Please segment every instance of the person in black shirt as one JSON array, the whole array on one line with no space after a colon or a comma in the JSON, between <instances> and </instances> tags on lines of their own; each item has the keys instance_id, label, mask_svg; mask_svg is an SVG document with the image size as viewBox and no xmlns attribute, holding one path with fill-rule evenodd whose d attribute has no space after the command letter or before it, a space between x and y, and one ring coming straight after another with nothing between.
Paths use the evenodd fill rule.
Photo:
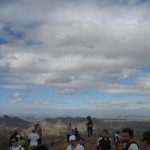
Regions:
<instances>
[{"instance_id":1,"label":"person in black shirt","mask_svg":"<svg viewBox=\"0 0 150 150\"><path fill-rule=\"evenodd\" d=\"M88 137L92 136L93 130L93 123L90 115L89 117L88 115L87 120L87 124L86 122L87 129L87 133Z\"/></svg>"},{"instance_id":2,"label":"person in black shirt","mask_svg":"<svg viewBox=\"0 0 150 150\"><path fill-rule=\"evenodd\" d=\"M39 145L33 148L32 150L49 150L49 149L46 145L40 144L42 145Z\"/></svg>"},{"instance_id":3,"label":"person in black shirt","mask_svg":"<svg viewBox=\"0 0 150 150\"><path fill-rule=\"evenodd\" d=\"M77 128L75 128L74 133L75 137L76 135L76 140L78 141L83 140L81 141L85 141L85 140L80 134Z\"/></svg>"},{"instance_id":4,"label":"person in black shirt","mask_svg":"<svg viewBox=\"0 0 150 150\"><path fill-rule=\"evenodd\" d=\"M80 138L80 135L78 129L76 128L75 127L74 134L76 137L77 142Z\"/></svg>"},{"instance_id":5,"label":"person in black shirt","mask_svg":"<svg viewBox=\"0 0 150 150\"><path fill-rule=\"evenodd\" d=\"M97 143L97 150L111 150L111 140L108 136L108 131L107 130L103 130L101 136L98 138Z\"/></svg>"},{"instance_id":6,"label":"person in black shirt","mask_svg":"<svg viewBox=\"0 0 150 150\"><path fill-rule=\"evenodd\" d=\"M39 136L39 138L38 143L41 144L42 142L42 129L39 124L40 123L35 124L34 128L35 126L34 130L36 134L37 133Z\"/></svg>"}]
</instances>

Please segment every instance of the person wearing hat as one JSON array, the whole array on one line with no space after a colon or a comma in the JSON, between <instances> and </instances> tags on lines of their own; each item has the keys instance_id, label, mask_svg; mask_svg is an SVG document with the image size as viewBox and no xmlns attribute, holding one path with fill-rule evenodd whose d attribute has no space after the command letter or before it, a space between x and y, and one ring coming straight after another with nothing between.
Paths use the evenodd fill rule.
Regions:
<instances>
[{"instance_id":1,"label":"person wearing hat","mask_svg":"<svg viewBox=\"0 0 150 150\"><path fill-rule=\"evenodd\" d=\"M71 135L69 138L70 145L67 146L67 150L84 150L84 147L82 145L78 144L76 139L75 135Z\"/></svg>"}]
</instances>

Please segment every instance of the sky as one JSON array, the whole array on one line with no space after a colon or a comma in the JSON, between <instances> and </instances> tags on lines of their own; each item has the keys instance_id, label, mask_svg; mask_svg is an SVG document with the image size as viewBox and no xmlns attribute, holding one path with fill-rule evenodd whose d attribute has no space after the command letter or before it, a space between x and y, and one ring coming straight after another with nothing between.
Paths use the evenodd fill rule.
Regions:
<instances>
[{"instance_id":1,"label":"sky","mask_svg":"<svg viewBox=\"0 0 150 150\"><path fill-rule=\"evenodd\" d=\"M150 0L54 0L0 0L0 114L23 115L74 116L85 116L90 115L95 117L108 116L133 115L150 115L150 35Z\"/></svg>"}]
</instances>

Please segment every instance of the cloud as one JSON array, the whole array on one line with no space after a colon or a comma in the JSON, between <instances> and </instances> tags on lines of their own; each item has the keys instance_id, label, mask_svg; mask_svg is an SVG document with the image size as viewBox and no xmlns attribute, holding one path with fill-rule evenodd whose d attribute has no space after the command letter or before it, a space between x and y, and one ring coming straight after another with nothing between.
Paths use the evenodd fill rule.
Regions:
<instances>
[{"instance_id":1,"label":"cloud","mask_svg":"<svg viewBox=\"0 0 150 150\"><path fill-rule=\"evenodd\" d=\"M14 100L9 101L12 103L15 103L23 101L24 94L23 93L19 93L17 92L15 93L14 93L12 97L13 97Z\"/></svg>"},{"instance_id":2,"label":"cloud","mask_svg":"<svg viewBox=\"0 0 150 150\"><path fill-rule=\"evenodd\" d=\"M76 89L65 89L59 94L64 95L74 95L78 93Z\"/></svg>"},{"instance_id":3,"label":"cloud","mask_svg":"<svg viewBox=\"0 0 150 150\"><path fill-rule=\"evenodd\" d=\"M123 81L126 83L115 84L117 83L107 85L106 83L103 88L102 85L99 89L99 91L103 91L103 92L115 94L122 95L136 95L149 96L149 91L150 87L149 80L150 80L149 73L147 73L139 75L139 77L136 76L132 74L131 76L133 75L134 79L131 78L129 81Z\"/></svg>"},{"instance_id":4,"label":"cloud","mask_svg":"<svg viewBox=\"0 0 150 150\"><path fill-rule=\"evenodd\" d=\"M6 73L1 73L2 79L14 85L13 88L18 88L17 84L25 87L29 85L39 86L37 85L62 88L65 90L60 94L75 94L77 88L93 88L101 92L112 93L110 94L149 95L149 75L141 69L150 65L150 54L149 47L150 49L149 39L150 35L149 28L150 22L149 15L150 13L148 0L142 3L138 0L127 1L123 0L117 1L99 1L95 0L91 2L90 0L86 1L69 1L64 0L55 2L53 1L42 1L15 1L14 3L10 3L10 1L4 3L0 10L1 17L0 30L1 35L3 35L3 39L9 41L0 45L0 52L1 56L0 61L0 70L2 70ZM10 88L8 84L1 86L4 88Z\"/></svg>"},{"instance_id":5,"label":"cloud","mask_svg":"<svg viewBox=\"0 0 150 150\"><path fill-rule=\"evenodd\" d=\"M45 110L47 113L50 109L54 109L55 108L57 110L61 109L65 109L65 107L66 103L58 101L55 101L51 100L53 101L39 100L35 100L31 102L30 105L28 103L25 107L24 105L24 108L30 111L32 110L36 112L36 111L41 110Z\"/></svg>"}]
</instances>

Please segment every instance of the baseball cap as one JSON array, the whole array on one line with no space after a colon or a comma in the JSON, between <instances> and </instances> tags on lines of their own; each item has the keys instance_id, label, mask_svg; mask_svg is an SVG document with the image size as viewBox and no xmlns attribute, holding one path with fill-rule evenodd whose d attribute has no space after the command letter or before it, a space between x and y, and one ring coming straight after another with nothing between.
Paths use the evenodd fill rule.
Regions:
<instances>
[{"instance_id":1,"label":"baseball cap","mask_svg":"<svg viewBox=\"0 0 150 150\"><path fill-rule=\"evenodd\" d=\"M69 138L69 141L75 141L76 139L75 135L71 135Z\"/></svg>"}]
</instances>

